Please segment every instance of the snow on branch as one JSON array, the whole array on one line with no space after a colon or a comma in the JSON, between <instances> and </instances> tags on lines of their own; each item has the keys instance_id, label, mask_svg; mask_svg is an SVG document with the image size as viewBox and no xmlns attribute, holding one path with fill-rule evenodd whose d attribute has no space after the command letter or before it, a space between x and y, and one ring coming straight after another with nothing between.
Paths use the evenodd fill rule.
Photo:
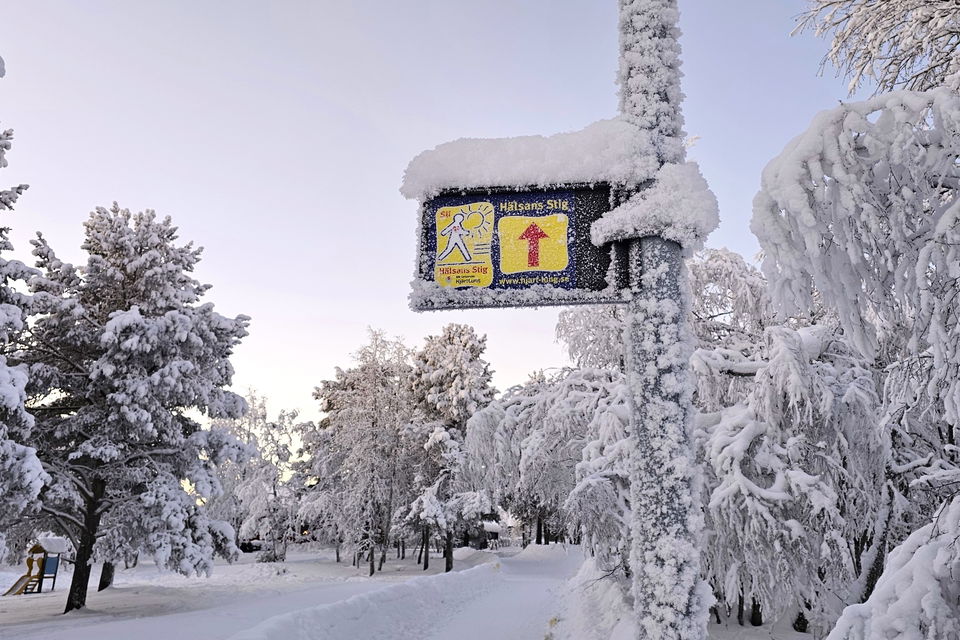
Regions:
<instances>
[{"instance_id":1,"label":"snow on branch","mask_svg":"<svg viewBox=\"0 0 960 640\"><path fill-rule=\"evenodd\" d=\"M960 618L957 614L957 603L960 596L960 584L957 580L960 562L960 496L941 508L932 522L912 533L905 542L890 553L886 567L873 592L866 602L847 607L827 640L865 640L875 638L900 638L904 640L930 640L960 637Z\"/></svg>"},{"instance_id":2,"label":"snow on branch","mask_svg":"<svg viewBox=\"0 0 960 640\"><path fill-rule=\"evenodd\" d=\"M960 70L960 14L956 2L927 0L808 0L808 9L800 16L798 30L811 28L818 37L832 33L831 46L823 61L831 63L849 78L849 89L852 94L864 81L875 80L880 90L902 87L910 89L925 89L938 85L941 79Z\"/></svg>"},{"instance_id":3,"label":"snow on branch","mask_svg":"<svg viewBox=\"0 0 960 640\"><path fill-rule=\"evenodd\" d=\"M656 235L677 242L689 253L702 248L704 239L719 225L719 212L717 200L701 174L696 163L688 162L681 164L666 164L657 173L651 186L638 192L623 204L604 214L602 218L592 225L591 238L595 245L601 246L612 241Z\"/></svg>"},{"instance_id":4,"label":"snow on branch","mask_svg":"<svg viewBox=\"0 0 960 640\"><path fill-rule=\"evenodd\" d=\"M923 92L896 92L820 112L807 131L796 138L763 171L761 190L755 198L751 227L765 252L763 271L770 281L775 302L786 316L813 307L814 289L821 294L825 304L836 309L842 325L865 355L874 355L897 327L914 326L931 334L948 326L957 318L955 303L950 303L960 257L960 204L956 198L960 187L960 95L948 87ZM887 349L923 351L933 335L916 335L910 344L891 344Z\"/></svg>"}]
</instances>

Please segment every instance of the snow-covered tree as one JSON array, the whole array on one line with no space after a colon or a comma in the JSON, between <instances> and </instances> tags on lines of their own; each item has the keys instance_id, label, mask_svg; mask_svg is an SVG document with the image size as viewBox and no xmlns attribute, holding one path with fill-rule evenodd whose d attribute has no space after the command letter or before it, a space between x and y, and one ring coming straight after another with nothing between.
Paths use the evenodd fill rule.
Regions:
<instances>
[{"instance_id":1,"label":"snow-covered tree","mask_svg":"<svg viewBox=\"0 0 960 640\"><path fill-rule=\"evenodd\" d=\"M238 534L246 515L243 504L237 494L237 489L250 473L257 454L256 433L268 423L266 399L251 388L244 397L246 409L243 415L237 418L219 418L211 421L211 427L229 432L238 440L248 446L249 457L237 461L227 460L217 466L216 473L222 491L217 495L211 496L204 504L209 517L228 522Z\"/></svg>"},{"instance_id":2,"label":"snow-covered tree","mask_svg":"<svg viewBox=\"0 0 960 640\"><path fill-rule=\"evenodd\" d=\"M245 398L247 410L241 418L215 420L212 427L226 430L250 448L250 457L237 462L227 461L218 467L217 475L223 492L206 503L208 515L230 522L240 538L257 538L263 543L258 559L262 562L285 561L287 545L294 531L297 500L293 485L288 482L292 472L293 440L296 432L310 431L310 424L297 425L297 411L281 411L276 420L269 420L266 398L250 389Z\"/></svg>"},{"instance_id":3,"label":"snow-covered tree","mask_svg":"<svg viewBox=\"0 0 960 640\"><path fill-rule=\"evenodd\" d=\"M577 468L583 457L583 450L596 434L589 432L592 422L616 385L623 382L619 375L609 370L580 369L562 372L552 383L541 390L535 410L530 414L532 421L522 442L519 469L518 493L539 508L541 515L556 514L564 521L564 504L577 482Z\"/></svg>"},{"instance_id":4,"label":"snow-covered tree","mask_svg":"<svg viewBox=\"0 0 960 640\"><path fill-rule=\"evenodd\" d=\"M340 516L345 513L344 506L350 495L344 484L345 479L341 473L343 460L347 452L339 448L342 438L337 437L336 424L329 417L320 421L319 425L305 422L297 432L301 443L294 466L294 481L300 489L301 493L297 510L297 521L310 532L311 537L317 541L334 544L337 562L341 561L341 545L347 540L344 534L344 521Z\"/></svg>"},{"instance_id":5,"label":"snow-covered tree","mask_svg":"<svg viewBox=\"0 0 960 640\"><path fill-rule=\"evenodd\" d=\"M373 575L375 551L379 546L382 566L390 540L395 511L403 497L398 490L403 477L410 470L401 464L401 432L409 422L412 408L408 390L409 350L398 340L391 340L372 330L370 341L355 354L356 366L350 369L336 369L336 379L323 382L314 393L327 417L318 427L323 433L311 436L314 458L310 464L316 478L303 497L300 509L301 516L332 529L356 554L367 555Z\"/></svg>"},{"instance_id":6,"label":"snow-covered tree","mask_svg":"<svg viewBox=\"0 0 960 640\"><path fill-rule=\"evenodd\" d=\"M900 466L928 458L929 464L953 466L958 461L954 448L960 423L960 305L956 304L960 259L960 208L957 197L960 186L960 94L946 87L924 92L899 92L845 105L819 114L808 131L794 140L764 172L762 189L756 199L752 226L766 252L764 267L782 313L794 314L809 307L814 290L834 310L846 336L862 354L886 372L883 397L884 417ZM941 501L936 498L929 506L934 509Z\"/></svg>"},{"instance_id":7,"label":"snow-covered tree","mask_svg":"<svg viewBox=\"0 0 960 640\"><path fill-rule=\"evenodd\" d=\"M584 368L602 368L624 371L623 334L624 311L621 305L584 305L564 308L560 311L555 331L556 339L564 345L570 358L576 366Z\"/></svg>"},{"instance_id":8,"label":"snow-covered tree","mask_svg":"<svg viewBox=\"0 0 960 640\"><path fill-rule=\"evenodd\" d=\"M259 557L260 562L285 561L287 545L293 535L296 522L297 496L293 486L287 481L291 464L293 437L297 429L296 422L298 413L294 411L281 411L276 420L263 423L254 434L254 445L259 454L248 464L249 468L236 488L236 494L240 502L243 515L239 533L242 538L258 538L264 543Z\"/></svg>"},{"instance_id":9,"label":"snow-covered tree","mask_svg":"<svg viewBox=\"0 0 960 640\"><path fill-rule=\"evenodd\" d=\"M71 539L77 548L76 567L67 602L67 610L84 607L91 560L97 553L111 560L121 543L152 554L158 565L187 574L210 572L215 551L231 558L236 552L229 524L209 520L198 501L219 492L215 465L241 453L244 447L227 432L203 429L189 412L196 409L212 417L238 417L245 407L241 398L226 390L233 373L228 357L246 332L247 317L225 318L200 299L208 289L191 276L202 250L177 243L177 231L168 218L159 221L152 211L134 214L115 205L110 209L98 208L85 223L86 263L79 267L60 261L42 236L33 242L41 273L29 280L36 319L22 333L16 360L29 366L28 405L37 422L29 439L51 480L42 491L42 512L25 526L58 530Z\"/></svg>"},{"instance_id":10,"label":"snow-covered tree","mask_svg":"<svg viewBox=\"0 0 960 640\"><path fill-rule=\"evenodd\" d=\"M764 363L758 371L752 389L744 401L702 418L702 447L706 468L708 542L705 547L705 573L716 591L730 608L752 601L762 607L764 616L773 619L794 607L811 606L814 625L829 625L836 616L835 606L851 597L852 585L870 570L867 547L877 519L882 520L885 450L876 422L876 396L872 369L824 326L796 330L784 327L769 328L763 351Z\"/></svg>"},{"instance_id":11,"label":"snow-covered tree","mask_svg":"<svg viewBox=\"0 0 960 640\"><path fill-rule=\"evenodd\" d=\"M960 637L960 582L956 579L960 568L960 497L955 497L938 510L931 522L917 530L889 554L886 568L870 597L861 604L854 604L846 608L826 640L866 640L893 638L904 640L938 640Z\"/></svg>"},{"instance_id":12,"label":"snow-covered tree","mask_svg":"<svg viewBox=\"0 0 960 640\"><path fill-rule=\"evenodd\" d=\"M764 269L781 316L800 315L818 300L835 315L844 343L873 369L879 391L876 414L885 454L881 461L885 482L879 491L880 505L862 540L864 566L844 605L869 596L882 568L886 550L904 540L910 530L929 520L952 490L948 484L926 479L952 477L958 466L957 432L960 424L960 307L956 303L960 278L960 214L957 197L960 186L960 97L954 87L942 87L920 92L900 91L837 107L819 114L806 132L796 138L764 171L761 191L755 199L752 227L765 251Z\"/></svg>"},{"instance_id":13,"label":"snow-covered tree","mask_svg":"<svg viewBox=\"0 0 960 640\"><path fill-rule=\"evenodd\" d=\"M25 367L9 365L4 355L0 355L0 561L4 557L6 550L4 531L25 509L36 507L35 499L46 476L43 471L33 449L24 445L33 426L33 419L24 408L27 375ZM0 257L0 345L5 351L15 334L23 329L29 297L13 288L11 282L24 281L32 272L21 263ZM17 199L28 186L22 184L10 189L0 190L0 211L12 209ZM0 168L7 167L6 152L11 148L13 131L0 131ZM8 238L9 228L0 226L0 252L13 250ZM0 78L4 75L3 62L0 58Z\"/></svg>"},{"instance_id":14,"label":"snow-covered tree","mask_svg":"<svg viewBox=\"0 0 960 640\"><path fill-rule=\"evenodd\" d=\"M698 341L699 355L710 359L711 363L727 373L753 374L748 364L745 368L737 364L749 359L750 355L763 340L763 330L769 323L769 304L766 292L766 281L762 274L739 255L726 249L704 249L694 254L687 262L692 293L691 316L692 327ZM557 340L564 344L570 357L578 367L623 369L623 329L624 307L617 305L569 307L560 312L556 329ZM702 350L714 351L706 355Z\"/></svg>"},{"instance_id":15,"label":"snow-covered tree","mask_svg":"<svg viewBox=\"0 0 960 640\"><path fill-rule=\"evenodd\" d=\"M817 293L807 317L784 317L785 326L773 326L764 276L739 256L723 249L700 251L688 261L692 294L690 314L697 345L690 362L697 378L697 453L704 470L702 495L706 516L706 537L702 546L703 571L724 607L734 608L753 603L769 617L796 606L810 605L814 625L821 629L830 624L847 598L857 598L865 587L876 549L874 529L888 518L883 489L886 449L876 423L876 383L873 366L850 347ZM578 484L566 502L568 512L605 569L632 570L621 554L630 534L623 521L629 507L626 451L632 446L627 429L629 415L618 382L613 379L587 430L588 441L577 469ZM595 340L617 342L621 328L614 313L597 315L576 308L563 313L557 330L575 358ZM600 504L607 518L590 515ZM607 369L619 369L616 359L607 360Z\"/></svg>"},{"instance_id":16,"label":"snow-covered tree","mask_svg":"<svg viewBox=\"0 0 960 640\"><path fill-rule=\"evenodd\" d=\"M541 371L530 377L526 383L512 387L491 403L474 414L467 422L464 448L466 456L463 474L470 486L484 489L495 503L514 512L520 511L519 506L526 501L519 495L520 467L523 451L523 442L536 425L540 399L551 384Z\"/></svg>"},{"instance_id":17,"label":"snow-covered tree","mask_svg":"<svg viewBox=\"0 0 960 640\"><path fill-rule=\"evenodd\" d=\"M417 467L419 494L412 503L408 519L421 523L426 532L431 526L446 536L446 569L451 571L453 564L453 538L476 520L475 509L463 510L463 506L489 502L489 496L456 495L463 486L458 482L464 466L462 446L468 419L491 402L496 392L491 383L492 373L487 362L482 359L486 338L478 336L469 325L450 324L445 327L440 335L427 337L424 347L415 353L409 383L416 410L408 440L412 439L414 451L420 445L423 454Z\"/></svg>"},{"instance_id":18,"label":"snow-covered tree","mask_svg":"<svg viewBox=\"0 0 960 640\"><path fill-rule=\"evenodd\" d=\"M960 71L960 9L954 1L932 0L808 0L808 9L801 15L798 29L811 28L819 36L832 35L831 46L825 58L849 78L851 93L865 81L875 81L880 91L902 88L924 90L940 85L947 76Z\"/></svg>"},{"instance_id":19,"label":"snow-covered tree","mask_svg":"<svg viewBox=\"0 0 960 640\"><path fill-rule=\"evenodd\" d=\"M582 543L591 550L601 567L608 571L619 569L626 578L630 576L629 555L631 546L630 517L630 489L629 466L633 442L629 430L630 417L623 377L617 372L590 370L570 374L572 378L581 377L592 383L578 402L593 411L574 410L569 412L580 423L582 446L575 469L575 483L563 505L569 527L576 538L581 537ZM565 398L559 395L558 400L562 404Z\"/></svg>"},{"instance_id":20,"label":"snow-covered tree","mask_svg":"<svg viewBox=\"0 0 960 640\"><path fill-rule=\"evenodd\" d=\"M486 338L478 335L470 325L451 324L444 327L440 335L427 337L424 347L414 354L413 368L410 379L412 391L418 402L418 410L424 420L441 421L461 429L468 418L491 401L497 391L491 386L492 373L487 362L481 357L486 347Z\"/></svg>"}]
</instances>

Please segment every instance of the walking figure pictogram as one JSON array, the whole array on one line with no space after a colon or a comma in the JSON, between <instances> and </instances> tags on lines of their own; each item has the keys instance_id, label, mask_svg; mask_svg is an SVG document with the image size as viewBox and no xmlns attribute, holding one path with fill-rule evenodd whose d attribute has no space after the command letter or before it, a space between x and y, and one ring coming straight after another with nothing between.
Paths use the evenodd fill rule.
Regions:
<instances>
[{"instance_id":1,"label":"walking figure pictogram","mask_svg":"<svg viewBox=\"0 0 960 640\"><path fill-rule=\"evenodd\" d=\"M464 240L471 233L465 229L463 224L465 217L461 212L454 215L453 222L439 233L443 236L448 236L448 240L446 248L437 258L437 262L441 262L452 254L455 249L459 249L463 257L464 262L471 262L471 255Z\"/></svg>"}]
</instances>

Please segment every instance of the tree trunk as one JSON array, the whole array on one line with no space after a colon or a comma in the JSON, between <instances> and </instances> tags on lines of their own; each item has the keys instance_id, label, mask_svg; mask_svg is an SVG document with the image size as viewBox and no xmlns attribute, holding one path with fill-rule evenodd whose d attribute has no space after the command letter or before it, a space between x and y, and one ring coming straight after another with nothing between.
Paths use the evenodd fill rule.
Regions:
<instances>
[{"instance_id":1,"label":"tree trunk","mask_svg":"<svg viewBox=\"0 0 960 640\"><path fill-rule=\"evenodd\" d=\"M885 562L888 537L892 516L895 512L894 505L894 494L893 489L888 483L886 490L886 504L887 512L882 529L878 537L875 529L873 544L870 550L874 555L870 566L867 570L867 575L863 593L860 601L865 602L872 593L883 571Z\"/></svg>"},{"instance_id":2,"label":"tree trunk","mask_svg":"<svg viewBox=\"0 0 960 640\"><path fill-rule=\"evenodd\" d=\"M536 535L535 542L538 546L542 544L543 534L543 525L542 518L538 514L536 522Z\"/></svg>"},{"instance_id":3,"label":"tree trunk","mask_svg":"<svg viewBox=\"0 0 960 640\"><path fill-rule=\"evenodd\" d=\"M738 596L737 609L737 621L740 626L744 626L744 597L741 591Z\"/></svg>"},{"instance_id":4,"label":"tree trunk","mask_svg":"<svg viewBox=\"0 0 960 640\"><path fill-rule=\"evenodd\" d=\"M105 561L102 566L98 587L98 592L109 588L113 583L115 571L115 566L113 562Z\"/></svg>"},{"instance_id":5,"label":"tree trunk","mask_svg":"<svg viewBox=\"0 0 960 640\"><path fill-rule=\"evenodd\" d=\"M751 614L750 619L751 625L756 626L762 626L763 623L761 607L761 603L755 599L752 599Z\"/></svg>"},{"instance_id":6,"label":"tree trunk","mask_svg":"<svg viewBox=\"0 0 960 640\"><path fill-rule=\"evenodd\" d=\"M336 562L339 563L341 562L341 549L339 541L338 541L335 546L335 554Z\"/></svg>"},{"instance_id":7,"label":"tree trunk","mask_svg":"<svg viewBox=\"0 0 960 640\"><path fill-rule=\"evenodd\" d=\"M463 535L462 540L462 544L461 546L465 547L469 547L470 545L470 541L469 530L465 529Z\"/></svg>"},{"instance_id":8,"label":"tree trunk","mask_svg":"<svg viewBox=\"0 0 960 640\"><path fill-rule=\"evenodd\" d=\"M386 559L387 545L386 540L381 547L381 552L379 561L378 566L378 571L381 571Z\"/></svg>"},{"instance_id":9,"label":"tree trunk","mask_svg":"<svg viewBox=\"0 0 960 640\"><path fill-rule=\"evenodd\" d=\"M406 546L405 548L405 539L401 537L400 544L401 556L401 560L405 559Z\"/></svg>"},{"instance_id":10,"label":"tree trunk","mask_svg":"<svg viewBox=\"0 0 960 640\"><path fill-rule=\"evenodd\" d=\"M795 631L802 633L806 633L808 629L808 621L805 616L803 610L798 612L792 626Z\"/></svg>"},{"instance_id":11,"label":"tree trunk","mask_svg":"<svg viewBox=\"0 0 960 640\"><path fill-rule=\"evenodd\" d=\"M424 571L428 570L429 566L430 549L429 544L429 525L425 523L423 530L423 534L424 538L423 543L424 550L423 567Z\"/></svg>"},{"instance_id":12,"label":"tree trunk","mask_svg":"<svg viewBox=\"0 0 960 640\"><path fill-rule=\"evenodd\" d=\"M375 553L375 548L372 544L369 553L369 576L373 576L375 572L375 559L374 561Z\"/></svg>"},{"instance_id":13,"label":"tree trunk","mask_svg":"<svg viewBox=\"0 0 960 640\"><path fill-rule=\"evenodd\" d=\"M91 488L92 497L85 503L84 526L80 536L74 571L64 613L85 607L88 586L91 570L90 562L102 514L98 512L101 501L105 493L105 482L101 479L94 479Z\"/></svg>"},{"instance_id":14,"label":"tree trunk","mask_svg":"<svg viewBox=\"0 0 960 640\"><path fill-rule=\"evenodd\" d=\"M446 541L444 553L445 559L445 572L450 572L453 568L453 531L448 529L446 536Z\"/></svg>"}]
</instances>

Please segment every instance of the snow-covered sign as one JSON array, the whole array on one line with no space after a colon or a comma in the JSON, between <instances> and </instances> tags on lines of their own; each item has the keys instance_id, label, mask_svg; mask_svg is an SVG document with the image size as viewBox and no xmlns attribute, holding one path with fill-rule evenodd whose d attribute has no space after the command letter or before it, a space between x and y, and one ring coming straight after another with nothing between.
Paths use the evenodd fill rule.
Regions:
<instances>
[{"instance_id":1,"label":"snow-covered sign","mask_svg":"<svg viewBox=\"0 0 960 640\"><path fill-rule=\"evenodd\" d=\"M419 253L410 304L416 310L488 307L562 305L584 303L625 302L625 267L618 258L611 269L613 247L621 241L654 235L679 243L686 252L695 251L717 223L717 203L694 163L661 162L650 131L621 116L591 124L581 130L546 136L526 136L496 139L462 139L444 143L413 158L406 171L400 193L420 203ZM611 189L619 196L634 194L611 211Z\"/></svg>"},{"instance_id":2,"label":"snow-covered sign","mask_svg":"<svg viewBox=\"0 0 960 640\"><path fill-rule=\"evenodd\" d=\"M611 272L611 246L591 244L591 225L610 209L610 188L642 183L656 172L656 160L635 152L638 147L649 146L648 134L620 117L594 123L581 130L548 136L456 140L420 154L407 166L401 194L420 203L419 254L410 305L416 310L482 307L533 306L624 301Z\"/></svg>"},{"instance_id":3,"label":"snow-covered sign","mask_svg":"<svg viewBox=\"0 0 960 640\"><path fill-rule=\"evenodd\" d=\"M610 247L596 247L591 241L591 225L609 208L610 190L605 184L517 190L496 188L446 191L426 201L421 208L418 272L411 298L413 309L420 310L462 308L549 305L624 301L612 281Z\"/></svg>"}]
</instances>

